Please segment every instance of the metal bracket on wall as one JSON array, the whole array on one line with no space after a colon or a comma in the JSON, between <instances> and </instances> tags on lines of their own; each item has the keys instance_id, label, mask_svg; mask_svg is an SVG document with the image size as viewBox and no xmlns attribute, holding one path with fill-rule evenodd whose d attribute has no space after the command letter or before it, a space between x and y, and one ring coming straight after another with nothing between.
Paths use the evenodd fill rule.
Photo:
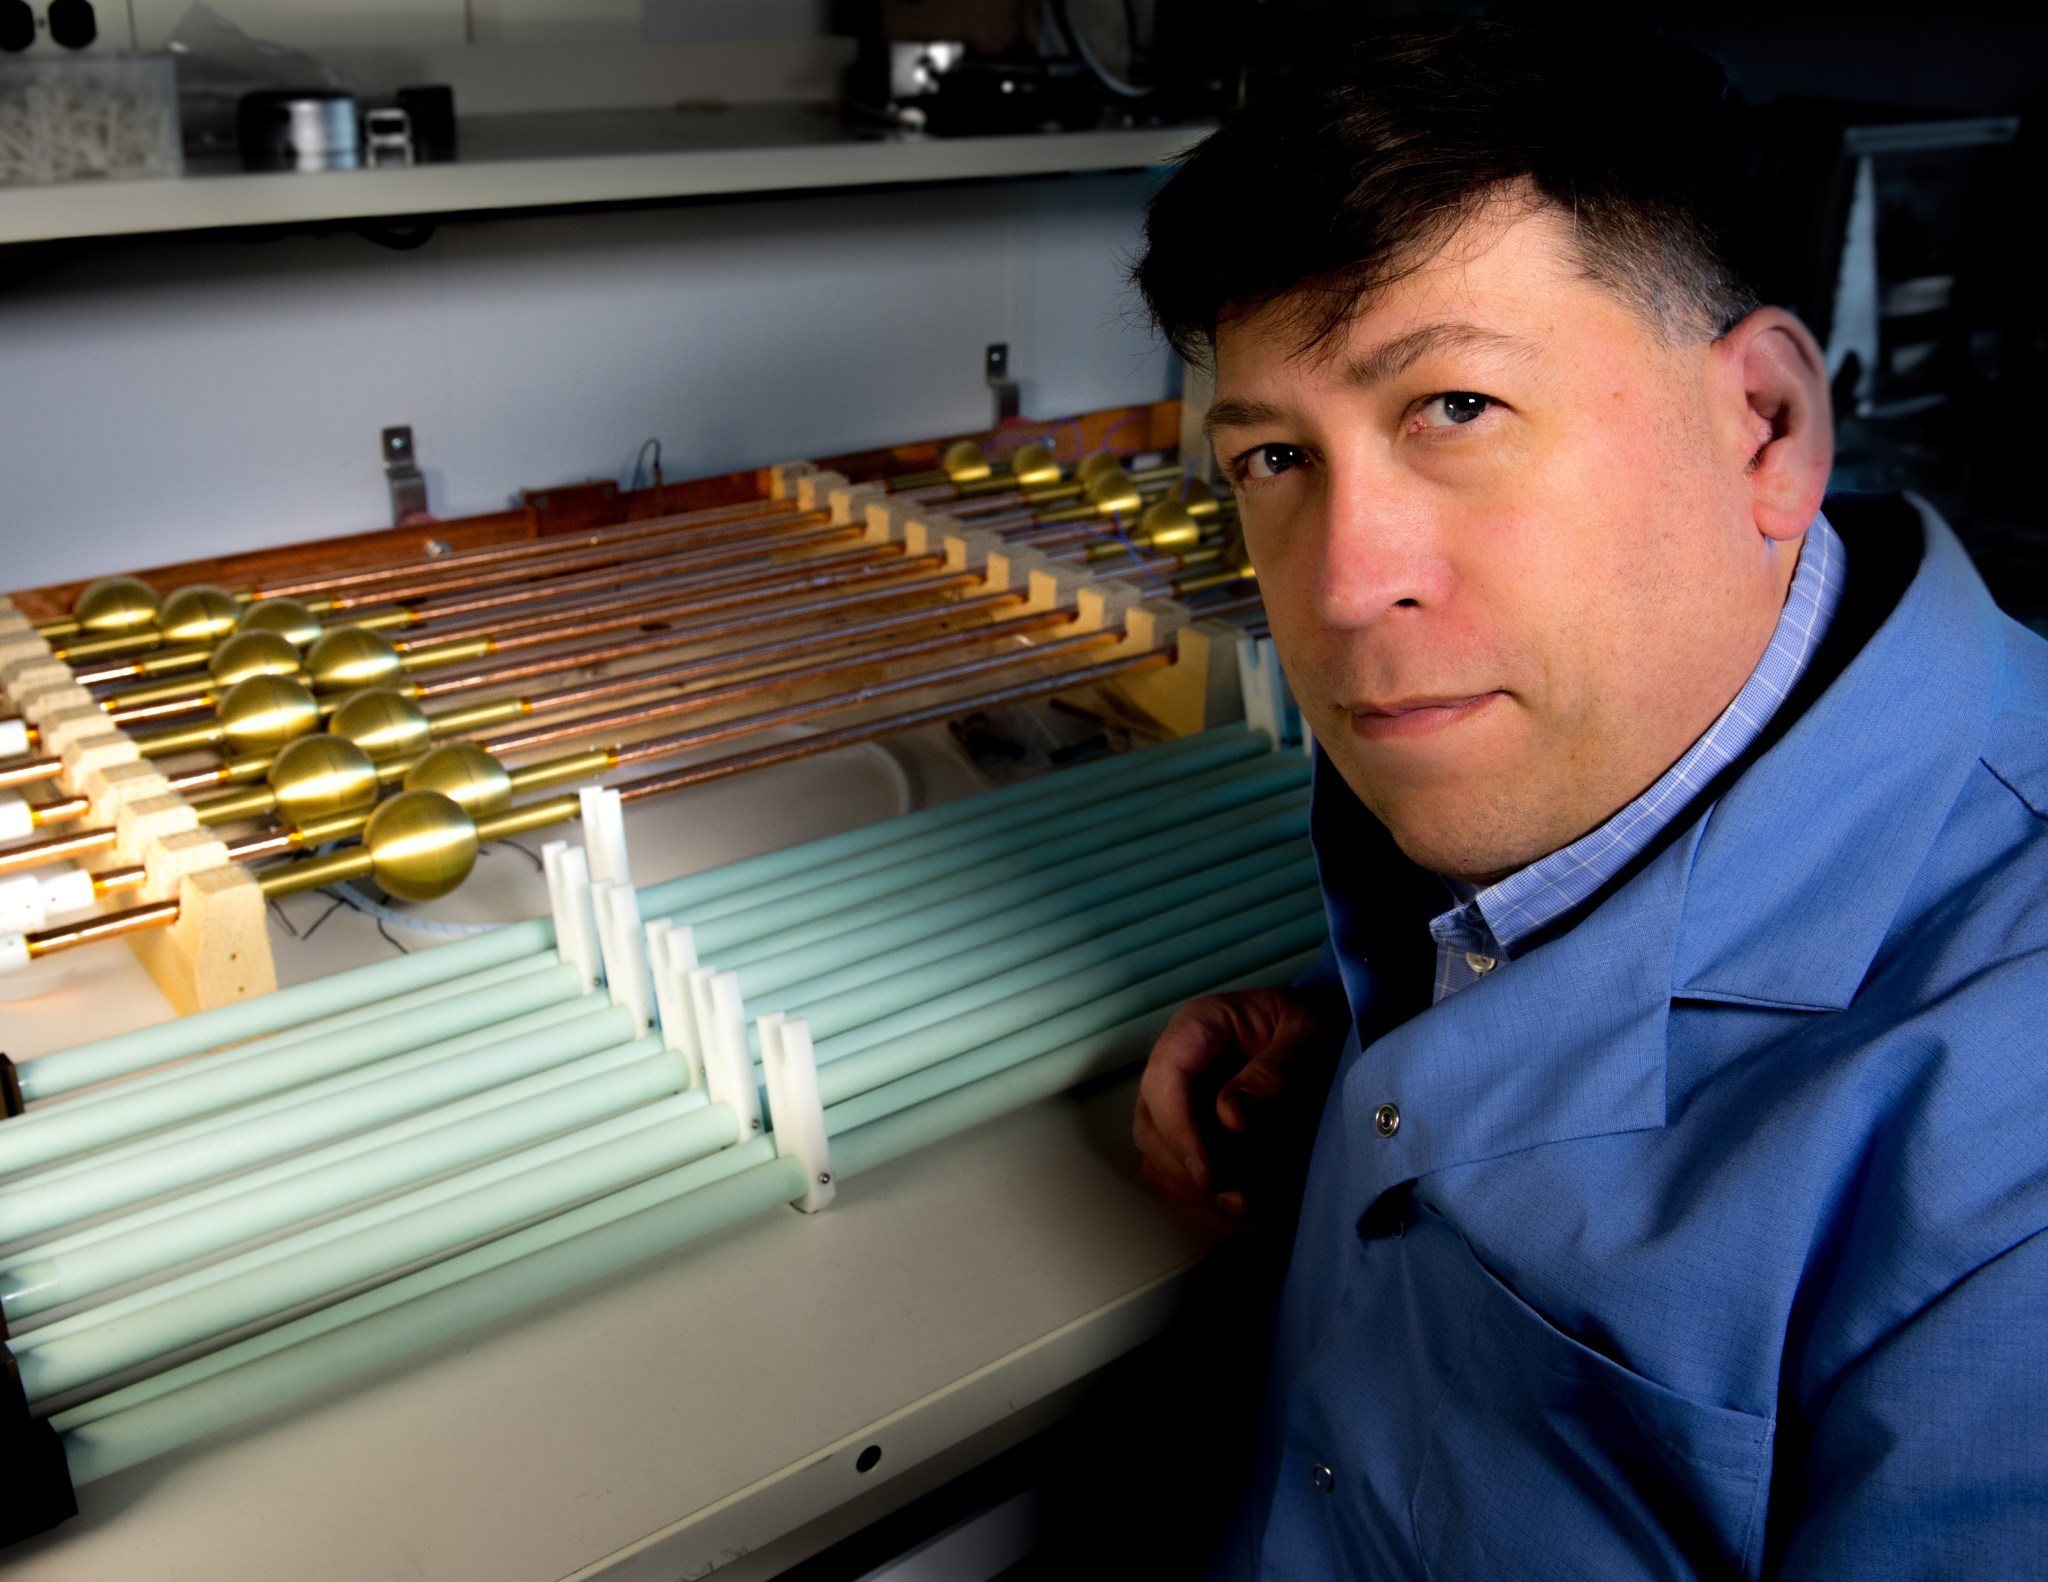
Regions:
<instances>
[{"instance_id":1,"label":"metal bracket on wall","mask_svg":"<svg viewBox=\"0 0 2048 1582\"><path fill-rule=\"evenodd\" d=\"M401 525L410 518L429 514L426 482L416 463L412 431L408 425L382 429L381 443L384 468L390 492L393 525Z\"/></svg>"},{"instance_id":2,"label":"metal bracket on wall","mask_svg":"<svg viewBox=\"0 0 2048 1582\"><path fill-rule=\"evenodd\" d=\"M1020 413L1020 390L1017 381L1009 376L1009 349L1007 343L994 343L987 346L985 354L985 379L994 396L994 421L996 426L1016 420Z\"/></svg>"}]
</instances>

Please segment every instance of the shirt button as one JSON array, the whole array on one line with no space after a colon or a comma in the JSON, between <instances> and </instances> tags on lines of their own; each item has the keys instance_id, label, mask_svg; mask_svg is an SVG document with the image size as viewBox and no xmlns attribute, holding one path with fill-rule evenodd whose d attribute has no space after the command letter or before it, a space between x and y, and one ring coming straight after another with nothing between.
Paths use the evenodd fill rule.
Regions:
<instances>
[{"instance_id":1,"label":"shirt button","mask_svg":"<svg viewBox=\"0 0 2048 1582\"><path fill-rule=\"evenodd\" d=\"M1483 975L1491 971L1497 964L1497 958L1475 951L1466 951L1464 957L1467 967L1478 975Z\"/></svg>"},{"instance_id":2,"label":"shirt button","mask_svg":"<svg viewBox=\"0 0 2048 1582\"><path fill-rule=\"evenodd\" d=\"M1328 1493L1334 1489L1334 1473L1328 1465L1318 1463L1311 1470L1311 1481L1317 1492Z\"/></svg>"},{"instance_id":3,"label":"shirt button","mask_svg":"<svg viewBox=\"0 0 2048 1582\"><path fill-rule=\"evenodd\" d=\"M1401 1123L1401 1117L1397 1106L1390 1102L1383 1103L1375 1110L1373 1118L1375 1128L1382 1138L1391 1138L1397 1132Z\"/></svg>"}]
</instances>

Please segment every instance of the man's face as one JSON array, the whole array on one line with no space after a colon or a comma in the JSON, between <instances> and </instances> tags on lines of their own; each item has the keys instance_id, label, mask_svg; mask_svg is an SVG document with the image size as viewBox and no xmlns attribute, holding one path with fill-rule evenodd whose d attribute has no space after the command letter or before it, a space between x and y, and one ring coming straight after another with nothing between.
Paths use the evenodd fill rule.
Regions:
<instances>
[{"instance_id":1,"label":"man's face","mask_svg":"<svg viewBox=\"0 0 2048 1582\"><path fill-rule=\"evenodd\" d=\"M1483 883L1568 843L1628 804L1680 756L1739 690L1769 640L1798 551L1759 532L1742 485L1742 443L1713 344L1670 345L1608 289L1583 277L1555 213L1501 205L1463 229L1430 265L1379 292L1330 340L1307 352L1286 301L1219 330L1213 446L1236 490L1275 641L1306 719L1345 780L1418 863Z\"/></svg>"}]
</instances>

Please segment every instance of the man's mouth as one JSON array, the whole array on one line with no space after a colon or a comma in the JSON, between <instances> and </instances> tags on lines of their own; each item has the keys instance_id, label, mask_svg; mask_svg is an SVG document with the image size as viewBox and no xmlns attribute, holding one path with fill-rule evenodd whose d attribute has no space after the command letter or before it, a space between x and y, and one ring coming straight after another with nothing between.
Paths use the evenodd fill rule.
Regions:
<instances>
[{"instance_id":1,"label":"man's mouth","mask_svg":"<svg viewBox=\"0 0 2048 1582\"><path fill-rule=\"evenodd\" d=\"M1472 695L1447 695L1415 696L1354 705L1349 708L1352 734L1367 740L1401 740L1429 735L1474 716L1502 694L1496 690Z\"/></svg>"}]
</instances>

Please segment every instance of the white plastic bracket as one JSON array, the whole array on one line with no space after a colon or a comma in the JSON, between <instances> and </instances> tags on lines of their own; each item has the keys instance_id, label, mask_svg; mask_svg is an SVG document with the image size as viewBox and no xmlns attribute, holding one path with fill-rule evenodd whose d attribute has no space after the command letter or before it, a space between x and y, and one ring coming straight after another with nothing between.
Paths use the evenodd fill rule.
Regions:
<instances>
[{"instance_id":1,"label":"white plastic bracket","mask_svg":"<svg viewBox=\"0 0 2048 1582\"><path fill-rule=\"evenodd\" d=\"M729 1104L738 1119L742 1139L760 1134L763 1122L752 1062L748 1052L744 1015L735 973L716 973L702 967L690 970L689 977L710 1100Z\"/></svg>"},{"instance_id":2,"label":"white plastic bracket","mask_svg":"<svg viewBox=\"0 0 2048 1582\"><path fill-rule=\"evenodd\" d=\"M777 1155L799 1158L806 1170L807 1192L794 1205L805 1213L814 1213L829 1205L837 1195L811 1038L805 1020L785 1021L781 1012L769 1012L756 1019Z\"/></svg>"},{"instance_id":3,"label":"white plastic bracket","mask_svg":"<svg viewBox=\"0 0 2048 1582\"><path fill-rule=\"evenodd\" d=\"M558 955L580 971L584 992L589 992L598 982L601 953L585 851L559 839L544 843L542 856L556 931Z\"/></svg>"},{"instance_id":4,"label":"white plastic bracket","mask_svg":"<svg viewBox=\"0 0 2048 1582\"><path fill-rule=\"evenodd\" d=\"M613 879L597 883L592 889L607 986L613 1003L627 1008L635 1018L636 1031L645 1032L653 1023L649 970L636 891L629 885Z\"/></svg>"},{"instance_id":5,"label":"white plastic bracket","mask_svg":"<svg viewBox=\"0 0 2048 1582\"><path fill-rule=\"evenodd\" d=\"M686 1071L686 1087L692 1089L704 1086L704 1066L689 986L689 972L698 965L693 934L688 924L675 924L666 918L649 921L645 929L658 1021L664 1047L682 1058Z\"/></svg>"},{"instance_id":6,"label":"white plastic bracket","mask_svg":"<svg viewBox=\"0 0 2048 1582\"><path fill-rule=\"evenodd\" d=\"M591 882L596 885L612 879L630 885L632 881L623 820L622 802L618 792L599 787L585 787L579 793L580 813Z\"/></svg>"}]
</instances>

